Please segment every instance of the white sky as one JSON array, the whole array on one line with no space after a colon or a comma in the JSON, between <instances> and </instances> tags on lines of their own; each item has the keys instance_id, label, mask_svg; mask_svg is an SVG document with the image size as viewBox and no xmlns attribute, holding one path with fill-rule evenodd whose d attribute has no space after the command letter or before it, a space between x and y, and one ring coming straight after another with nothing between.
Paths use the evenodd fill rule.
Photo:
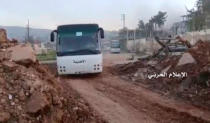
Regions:
<instances>
[{"instance_id":1,"label":"white sky","mask_svg":"<svg viewBox=\"0 0 210 123\"><path fill-rule=\"evenodd\" d=\"M126 13L126 26L129 28L133 28L137 27L138 21L140 19L147 21L151 18L150 17L158 13L159 10L168 12L168 21L165 26L170 26L174 22L182 20L180 16L186 14L186 7L191 9L194 5L196 0L0 0L0 25L9 26L26 26L28 18L30 20L30 24L32 27L54 29L58 25L66 24L85 23L97 23L106 30L116 30L122 28L122 21L121 14Z\"/></svg>"}]
</instances>

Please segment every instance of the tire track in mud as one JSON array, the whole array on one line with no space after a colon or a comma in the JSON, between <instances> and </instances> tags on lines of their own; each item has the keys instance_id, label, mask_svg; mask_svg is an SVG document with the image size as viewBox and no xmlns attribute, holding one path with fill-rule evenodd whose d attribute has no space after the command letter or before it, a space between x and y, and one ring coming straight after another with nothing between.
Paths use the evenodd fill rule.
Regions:
<instances>
[{"instance_id":1,"label":"tire track in mud","mask_svg":"<svg viewBox=\"0 0 210 123\"><path fill-rule=\"evenodd\" d=\"M80 93L83 98L87 100L90 105L101 115L109 122L114 123L145 123L143 122L152 123L152 122L167 123L210 123L210 113L201 109L195 107L191 105L181 102L165 98L156 93L144 88L140 86L135 85L130 82L123 80L118 76L112 74L112 63L109 58L106 58L104 72L100 75L92 75L80 76L74 77L76 76L61 77L64 81L64 82L69 84L73 89Z\"/></svg>"},{"instance_id":2,"label":"tire track in mud","mask_svg":"<svg viewBox=\"0 0 210 123\"><path fill-rule=\"evenodd\" d=\"M71 79L67 80L65 79L66 82L70 84L72 88L73 88L78 92L79 92L84 99L86 99L95 110L104 117L104 119L111 123L140 123L138 122L145 123L153 123L155 122L143 113L139 112L130 106L122 103L119 103L111 99L105 95L101 92L97 90L87 81L80 79L74 79L72 82Z\"/></svg>"},{"instance_id":3,"label":"tire track in mud","mask_svg":"<svg viewBox=\"0 0 210 123\"><path fill-rule=\"evenodd\" d=\"M143 112L152 119L153 119L158 122L165 123L170 123L168 122L177 123L209 123L210 121L210 113L205 111L203 111L193 106L185 104L186 103L178 103L174 100L170 100L165 98L160 97L160 95L156 94L154 94L148 90L139 86L136 86L132 84L119 79L119 77L114 76L110 74L110 73L106 68L105 73L104 73L99 77L94 78L92 79L88 79L89 83L95 86L96 89L102 92L108 97L114 100L118 100L118 102L120 102L124 101L126 104L131 106L136 109L140 112Z\"/></svg>"}]
</instances>

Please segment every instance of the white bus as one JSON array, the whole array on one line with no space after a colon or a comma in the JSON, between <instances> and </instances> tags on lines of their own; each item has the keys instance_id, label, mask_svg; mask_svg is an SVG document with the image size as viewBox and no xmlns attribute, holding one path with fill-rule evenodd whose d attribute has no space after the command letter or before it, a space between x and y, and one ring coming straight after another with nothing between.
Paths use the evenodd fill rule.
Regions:
<instances>
[{"instance_id":1,"label":"white bus","mask_svg":"<svg viewBox=\"0 0 210 123\"><path fill-rule=\"evenodd\" d=\"M110 51L112 52L110 53L120 53L120 41L118 40L112 40L111 42L111 46L109 47L111 47Z\"/></svg>"},{"instance_id":2,"label":"white bus","mask_svg":"<svg viewBox=\"0 0 210 123\"><path fill-rule=\"evenodd\" d=\"M59 75L74 74L78 74L97 73L101 73L103 69L102 60L101 43L101 39L105 38L104 37L104 30L101 28L96 24L76 24L74 25L65 25L59 26L58 25L57 30L52 31L51 36L51 40L52 42L56 39L57 64L57 70Z\"/></svg>"}]
</instances>

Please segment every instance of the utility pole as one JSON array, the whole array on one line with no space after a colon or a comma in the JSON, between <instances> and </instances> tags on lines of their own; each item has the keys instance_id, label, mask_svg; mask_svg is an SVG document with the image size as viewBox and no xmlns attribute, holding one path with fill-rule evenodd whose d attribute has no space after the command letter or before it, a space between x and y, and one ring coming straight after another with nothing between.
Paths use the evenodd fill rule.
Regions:
<instances>
[{"instance_id":1,"label":"utility pole","mask_svg":"<svg viewBox=\"0 0 210 123\"><path fill-rule=\"evenodd\" d=\"M124 30L125 28L125 14L122 14L123 27Z\"/></svg>"},{"instance_id":2,"label":"utility pole","mask_svg":"<svg viewBox=\"0 0 210 123\"><path fill-rule=\"evenodd\" d=\"M122 14L123 27L124 31L126 29L126 30L126 37L127 43L129 39L129 35L128 28L127 30L125 26L125 14Z\"/></svg>"},{"instance_id":3,"label":"utility pole","mask_svg":"<svg viewBox=\"0 0 210 123\"><path fill-rule=\"evenodd\" d=\"M30 29L29 20L28 18L27 31L27 42L30 42Z\"/></svg>"},{"instance_id":4,"label":"utility pole","mask_svg":"<svg viewBox=\"0 0 210 123\"><path fill-rule=\"evenodd\" d=\"M193 45L195 41L194 38L194 34L196 30L195 27L195 18L193 18L192 20L193 28L192 37L192 41Z\"/></svg>"},{"instance_id":5,"label":"utility pole","mask_svg":"<svg viewBox=\"0 0 210 123\"><path fill-rule=\"evenodd\" d=\"M134 52L136 53L137 48L136 47L136 29L134 29L133 33L134 33L133 37L134 35Z\"/></svg>"}]
</instances>

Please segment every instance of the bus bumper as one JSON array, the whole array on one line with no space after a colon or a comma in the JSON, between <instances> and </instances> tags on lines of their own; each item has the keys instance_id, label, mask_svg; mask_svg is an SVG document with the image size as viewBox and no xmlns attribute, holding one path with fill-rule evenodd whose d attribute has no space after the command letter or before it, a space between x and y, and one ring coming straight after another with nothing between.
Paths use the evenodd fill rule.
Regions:
<instances>
[{"instance_id":1,"label":"bus bumper","mask_svg":"<svg viewBox=\"0 0 210 123\"><path fill-rule=\"evenodd\" d=\"M100 55L90 55L72 56L67 56L57 57L57 70L59 75L63 75L80 74L98 73L101 73L103 71L102 58L102 54L98 54Z\"/></svg>"}]
</instances>

